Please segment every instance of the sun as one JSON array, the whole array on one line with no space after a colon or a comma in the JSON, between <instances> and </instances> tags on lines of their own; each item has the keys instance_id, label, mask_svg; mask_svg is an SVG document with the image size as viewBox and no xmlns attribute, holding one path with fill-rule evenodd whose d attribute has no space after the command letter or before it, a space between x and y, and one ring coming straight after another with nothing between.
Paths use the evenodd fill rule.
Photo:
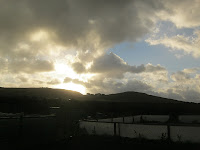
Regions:
<instances>
[{"instance_id":1,"label":"sun","mask_svg":"<svg viewBox=\"0 0 200 150\"><path fill-rule=\"evenodd\" d=\"M74 82L70 82L68 83L63 83L55 86L55 88L63 89L75 91L79 92L84 95L86 94L86 89L83 85L72 83Z\"/></svg>"},{"instance_id":2,"label":"sun","mask_svg":"<svg viewBox=\"0 0 200 150\"><path fill-rule=\"evenodd\" d=\"M71 78L71 81L67 82L69 83L64 83L64 82L60 84L54 86L54 88L56 88L70 90L79 92L85 95L86 93L86 89L83 85L74 83L73 80L75 80L75 79L79 81L86 82L94 76L96 75L94 74L89 74L91 73L83 74L78 74L68 65L66 64L68 63L56 63L55 66L55 72L54 77L57 76L57 77L60 81L64 81L64 80L66 77Z\"/></svg>"},{"instance_id":3,"label":"sun","mask_svg":"<svg viewBox=\"0 0 200 150\"><path fill-rule=\"evenodd\" d=\"M67 74L70 78L75 77L77 77L77 75L73 70L72 68L65 64L59 63L61 64L55 64L55 70L57 74L59 74L63 75L61 74L66 75Z\"/></svg>"}]
</instances>

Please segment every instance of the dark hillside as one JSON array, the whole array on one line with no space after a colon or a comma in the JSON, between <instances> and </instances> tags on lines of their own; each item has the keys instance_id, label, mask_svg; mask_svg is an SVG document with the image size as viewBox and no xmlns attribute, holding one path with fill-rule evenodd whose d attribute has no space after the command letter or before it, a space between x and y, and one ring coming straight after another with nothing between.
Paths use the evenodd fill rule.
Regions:
<instances>
[{"instance_id":1,"label":"dark hillside","mask_svg":"<svg viewBox=\"0 0 200 150\"><path fill-rule=\"evenodd\" d=\"M181 101L170 99L164 98L151 95L145 94L146 93L132 92L123 92L125 93L121 93L106 95L102 94L90 95L86 95L85 98L86 100L103 101L120 102L126 102L143 103L184 103Z\"/></svg>"},{"instance_id":2,"label":"dark hillside","mask_svg":"<svg viewBox=\"0 0 200 150\"><path fill-rule=\"evenodd\" d=\"M50 107L55 106L59 106L61 107L69 105L73 109L79 110L80 112L84 112L88 114L94 114L97 112L109 113L122 114L167 114L171 113L188 114L200 114L200 104L185 102L164 98L154 96L136 92L128 92L106 95L102 94L98 94L92 95L93 94L83 95L77 92L59 89L41 88L0 88L0 112L9 112L16 113L14 112L35 113L43 113L47 114L50 113Z\"/></svg>"},{"instance_id":3,"label":"dark hillside","mask_svg":"<svg viewBox=\"0 0 200 150\"><path fill-rule=\"evenodd\" d=\"M67 99L71 97L74 98L78 98L82 97L82 94L78 92L72 91L61 89L42 88L41 88L0 88L0 97L26 97L49 98L58 98Z\"/></svg>"}]
</instances>

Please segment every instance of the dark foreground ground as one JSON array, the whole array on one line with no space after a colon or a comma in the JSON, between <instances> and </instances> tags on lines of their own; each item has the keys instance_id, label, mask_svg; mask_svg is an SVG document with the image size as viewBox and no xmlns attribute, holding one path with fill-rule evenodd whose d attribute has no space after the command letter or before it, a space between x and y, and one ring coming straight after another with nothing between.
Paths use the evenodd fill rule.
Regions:
<instances>
[{"instance_id":1,"label":"dark foreground ground","mask_svg":"<svg viewBox=\"0 0 200 150\"><path fill-rule=\"evenodd\" d=\"M186 149L190 150L195 149L200 149L200 144L184 143L176 143L165 141L159 141L140 139L133 139L116 137L104 136L78 136L59 141L58 141L47 143L34 144L34 141L28 144L25 142L20 142L19 140L13 141L10 143L5 143L1 144L0 142L1 147L0 149L4 150L9 149L15 150L16 149L23 150L21 149L36 150L40 149L47 150L98 150L107 150L105 149L112 150L121 150L125 149L130 150L134 149L135 150L139 150L144 148L149 150L150 149L158 149L162 150L169 149Z\"/></svg>"}]
</instances>

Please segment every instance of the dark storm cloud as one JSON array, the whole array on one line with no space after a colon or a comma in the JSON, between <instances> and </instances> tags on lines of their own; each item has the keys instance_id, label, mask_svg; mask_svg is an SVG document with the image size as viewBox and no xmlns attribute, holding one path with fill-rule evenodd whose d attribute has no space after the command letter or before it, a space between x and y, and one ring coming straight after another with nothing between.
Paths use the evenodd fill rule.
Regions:
<instances>
[{"instance_id":1,"label":"dark storm cloud","mask_svg":"<svg viewBox=\"0 0 200 150\"><path fill-rule=\"evenodd\" d=\"M93 63L93 64L89 70L90 72L95 73L103 73L106 77L106 74L111 77L123 77L123 74L127 72L134 73L151 72L167 71L166 70L166 69L160 65L154 66L150 64L144 65L143 64L139 66L132 66L128 64L122 59L120 57L113 53L109 53L111 54L107 54L103 55L95 60Z\"/></svg>"},{"instance_id":2,"label":"dark storm cloud","mask_svg":"<svg viewBox=\"0 0 200 150\"><path fill-rule=\"evenodd\" d=\"M85 68L83 64L79 62L75 62L77 63L73 63L72 66L73 70L78 73L82 73L85 72Z\"/></svg>"},{"instance_id":3,"label":"dark storm cloud","mask_svg":"<svg viewBox=\"0 0 200 150\"><path fill-rule=\"evenodd\" d=\"M81 50L83 53L89 49L91 53L90 56L97 51L103 51L107 48L124 41L135 41L143 36L150 31L154 24L151 17L153 17L158 10L162 7L161 3L153 0L149 1L131 0L100 0L61 0L57 1L53 0L44 0L40 1L32 0L22 0L18 1L14 0L0 0L0 7L0 52L1 56L7 59L13 59L17 57L19 66L9 67L9 69L24 70L19 68L22 60L32 58L39 59L39 55L46 55L48 60L49 49L45 47L51 43L54 45L60 45L66 47L74 47L78 50ZM30 36L40 31L45 32L47 37L41 37L35 41ZM81 61L87 61L89 59L80 55ZM74 67L77 71L81 68ZM8 62L12 64L12 61Z\"/></svg>"},{"instance_id":4,"label":"dark storm cloud","mask_svg":"<svg viewBox=\"0 0 200 150\"><path fill-rule=\"evenodd\" d=\"M41 29L46 31L52 35L53 40L64 45L80 46L83 48L92 43L84 43L84 39L89 36L91 32L97 33L94 35L99 36L102 45L108 45L128 40L134 41L146 34L150 30L153 25L153 23L148 16L141 16L141 11L148 12L149 16L154 15L155 11L159 9L162 5L158 2L151 1L125 0L109 0L105 1L91 0L61 0L57 1L53 0L45 0L41 1L29 0L23 0L19 1L11 0L1 0L0 5L0 18L1 22L0 26L1 38L1 51L11 50L18 43L27 40L29 34L38 30Z\"/></svg>"}]
</instances>

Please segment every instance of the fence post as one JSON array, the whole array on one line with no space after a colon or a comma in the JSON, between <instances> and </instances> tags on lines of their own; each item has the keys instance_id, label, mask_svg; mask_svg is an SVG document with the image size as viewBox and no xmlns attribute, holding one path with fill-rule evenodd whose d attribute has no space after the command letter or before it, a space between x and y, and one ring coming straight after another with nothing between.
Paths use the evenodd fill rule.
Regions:
<instances>
[{"instance_id":1,"label":"fence post","mask_svg":"<svg viewBox=\"0 0 200 150\"><path fill-rule=\"evenodd\" d=\"M111 122L113 122L113 113L111 113Z\"/></svg>"},{"instance_id":2,"label":"fence post","mask_svg":"<svg viewBox=\"0 0 200 150\"><path fill-rule=\"evenodd\" d=\"M118 131L120 137L120 123L118 123Z\"/></svg>"},{"instance_id":3,"label":"fence post","mask_svg":"<svg viewBox=\"0 0 200 150\"><path fill-rule=\"evenodd\" d=\"M116 136L116 123L114 123L114 136Z\"/></svg>"},{"instance_id":4,"label":"fence post","mask_svg":"<svg viewBox=\"0 0 200 150\"><path fill-rule=\"evenodd\" d=\"M170 124L167 124L167 132L168 138L168 142L171 142L171 135L170 132L171 134L170 128Z\"/></svg>"},{"instance_id":5,"label":"fence post","mask_svg":"<svg viewBox=\"0 0 200 150\"><path fill-rule=\"evenodd\" d=\"M23 131L23 113L24 112L20 113L19 122L19 129L18 133L20 138L22 137Z\"/></svg>"}]
</instances>

